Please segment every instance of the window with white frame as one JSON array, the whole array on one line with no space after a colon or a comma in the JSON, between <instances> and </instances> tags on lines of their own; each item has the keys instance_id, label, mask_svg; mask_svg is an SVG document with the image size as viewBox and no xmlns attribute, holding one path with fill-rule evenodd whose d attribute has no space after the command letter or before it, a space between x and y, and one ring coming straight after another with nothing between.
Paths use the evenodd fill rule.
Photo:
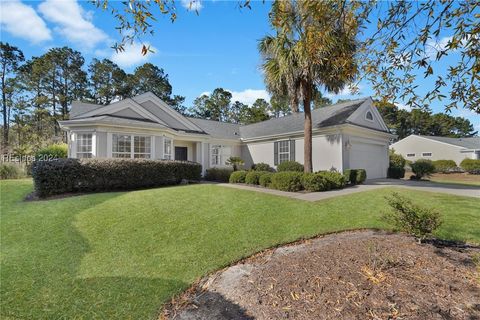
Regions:
<instances>
[{"instance_id":1,"label":"window with white frame","mask_svg":"<svg viewBox=\"0 0 480 320\"><path fill-rule=\"evenodd\" d=\"M164 141L164 159L168 159L168 160L172 159L172 139L166 138L165 136Z\"/></svg>"},{"instance_id":2,"label":"window with white frame","mask_svg":"<svg viewBox=\"0 0 480 320\"><path fill-rule=\"evenodd\" d=\"M407 153L406 156L409 157L415 157L415 153Z\"/></svg>"},{"instance_id":3,"label":"window with white frame","mask_svg":"<svg viewBox=\"0 0 480 320\"><path fill-rule=\"evenodd\" d=\"M373 121L374 117L373 119L373 115L371 111L367 111L365 115L365 119L369 121Z\"/></svg>"},{"instance_id":4,"label":"window with white frame","mask_svg":"<svg viewBox=\"0 0 480 320\"><path fill-rule=\"evenodd\" d=\"M77 147L76 154L77 158L92 158L93 140L93 135L90 133L87 134L83 133L84 134L77 134Z\"/></svg>"},{"instance_id":5,"label":"window with white frame","mask_svg":"<svg viewBox=\"0 0 480 320\"><path fill-rule=\"evenodd\" d=\"M290 159L290 142L289 140L285 140L283 141L279 141L278 144L278 163L280 163L291 160Z\"/></svg>"},{"instance_id":6,"label":"window with white frame","mask_svg":"<svg viewBox=\"0 0 480 320\"><path fill-rule=\"evenodd\" d=\"M112 134L112 157L117 158L143 158L147 159L151 158L151 137L147 136L128 135L122 134Z\"/></svg>"},{"instance_id":7,"label":"window with white frame","mask_svg":"<svg viewBox=\"0 0 480 320\"><path fill-rule=\"evenodd\" d=\"M432 153L430 152L426 152L422 153L422 156L425 157L431 157L432 155Z\"/></svg>"},{"instance_id":8,"label":"window with white frame","mask_svg":"<svg viewBox=\"0 0 480 320\"><path fill-rule=\"evenodd\" d=\"M134 136L134 150L133 157L136 158L140 158L149 159L151 155L151 137L145 136Z\"/></svg>"},{"instance_id":9,"label":"window with white frame","mask_svg":"<svg viewBox=\"0 0 480 320\"><path fill-rule=\"evenodd\" d=\"M231 155L232 151L231 146L223 145L212 145L211 148L211 165L225 165L227 160Z\"/></svg>"}]
</instances>

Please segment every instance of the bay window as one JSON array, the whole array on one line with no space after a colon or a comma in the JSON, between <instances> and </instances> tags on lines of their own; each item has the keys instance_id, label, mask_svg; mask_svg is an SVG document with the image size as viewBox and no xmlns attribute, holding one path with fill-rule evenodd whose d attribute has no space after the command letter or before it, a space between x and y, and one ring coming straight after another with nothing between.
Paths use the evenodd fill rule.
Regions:
<instances>
[{"instance_id":1,"label":"bay window","mask_svg":"<svg viewBox=\"0 0 480 320\"><path fill-rule=\"evenodd\" d=\"M89 134L77 134L77 144L76 142L77 147L76 154L77 158L92 158L93 142L93 137L91 133L87 133Z\"/></svg>"},{"instance_id":2,"label":"bay window","mask_svg":"<svg viewBox=\"0 0 480 320\"><path fill-rule=\"evenodd\" d=\"M151 137L147 136L130 135L120 134L112 134L112 158L143 158L147 159L151 158Z\"/></svg>"}]
</instances>

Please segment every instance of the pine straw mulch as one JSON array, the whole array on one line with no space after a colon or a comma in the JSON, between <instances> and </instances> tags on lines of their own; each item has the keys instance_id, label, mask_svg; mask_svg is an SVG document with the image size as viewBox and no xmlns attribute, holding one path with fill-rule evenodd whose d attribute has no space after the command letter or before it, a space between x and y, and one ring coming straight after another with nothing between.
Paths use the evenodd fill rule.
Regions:
<instances>
[{"instance_id":1,"label":"pine straw mulch","mask_svg":"<svg viewBox=\"0 0 480 320\"><path fill-rule=\"evenodd\" d=\"M439 242L418 244L415 239L406 235L367 230L333 234L266 251L245 260L201 280L181 296L175 299L163 311L161 319L467 319L480 319L480 247Z\"/></svg>"}]
</instances>

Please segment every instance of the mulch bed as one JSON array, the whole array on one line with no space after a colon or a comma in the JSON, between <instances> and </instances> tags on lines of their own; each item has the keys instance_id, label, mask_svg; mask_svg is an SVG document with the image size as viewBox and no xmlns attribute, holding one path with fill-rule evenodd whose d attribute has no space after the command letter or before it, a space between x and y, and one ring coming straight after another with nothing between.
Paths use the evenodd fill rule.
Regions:
<instances>
[{"instance_id":1,"label":"mulch bed","mask_svg":"<svg viewBox=\"0 0 480 320\"><path fill-rule=\"evenodd\" d=\"M460 246L446 242L418 244L415 239L406 235L367 230L334 234L266 251L214 274L200 281L182 296L174 300L164 311L161 318L174 319L480 319L480 248L466 245Z\"/></svg>"}]
</instances>

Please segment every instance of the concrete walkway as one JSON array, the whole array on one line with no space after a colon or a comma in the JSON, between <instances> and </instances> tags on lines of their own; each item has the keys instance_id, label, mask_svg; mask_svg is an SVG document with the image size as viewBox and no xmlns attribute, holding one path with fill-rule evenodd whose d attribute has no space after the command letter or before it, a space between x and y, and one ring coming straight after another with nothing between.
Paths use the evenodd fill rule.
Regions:
<instances>
[{"instance_id":1,"label":"concrete walkway","mask_svg":"<svg viewBox=\"0 0 480 320\"><path fill-rule=\"evenodd\" d=\"M354 193L368 191L388 187L397 187L432 192L445 193L454 195L480 198L480 187L455 184L451 184L437 183L425 181L414 181L390 179L374 179L372 180L367 180L365 184L349 187L339 190L334 190L323 192L299 193L282 191L238 184L229 184L225 183L219 184L222 186L239 189L259 192L302 200L309 201L317 201L330 198Z\"/></svg>"}]
</instances>

